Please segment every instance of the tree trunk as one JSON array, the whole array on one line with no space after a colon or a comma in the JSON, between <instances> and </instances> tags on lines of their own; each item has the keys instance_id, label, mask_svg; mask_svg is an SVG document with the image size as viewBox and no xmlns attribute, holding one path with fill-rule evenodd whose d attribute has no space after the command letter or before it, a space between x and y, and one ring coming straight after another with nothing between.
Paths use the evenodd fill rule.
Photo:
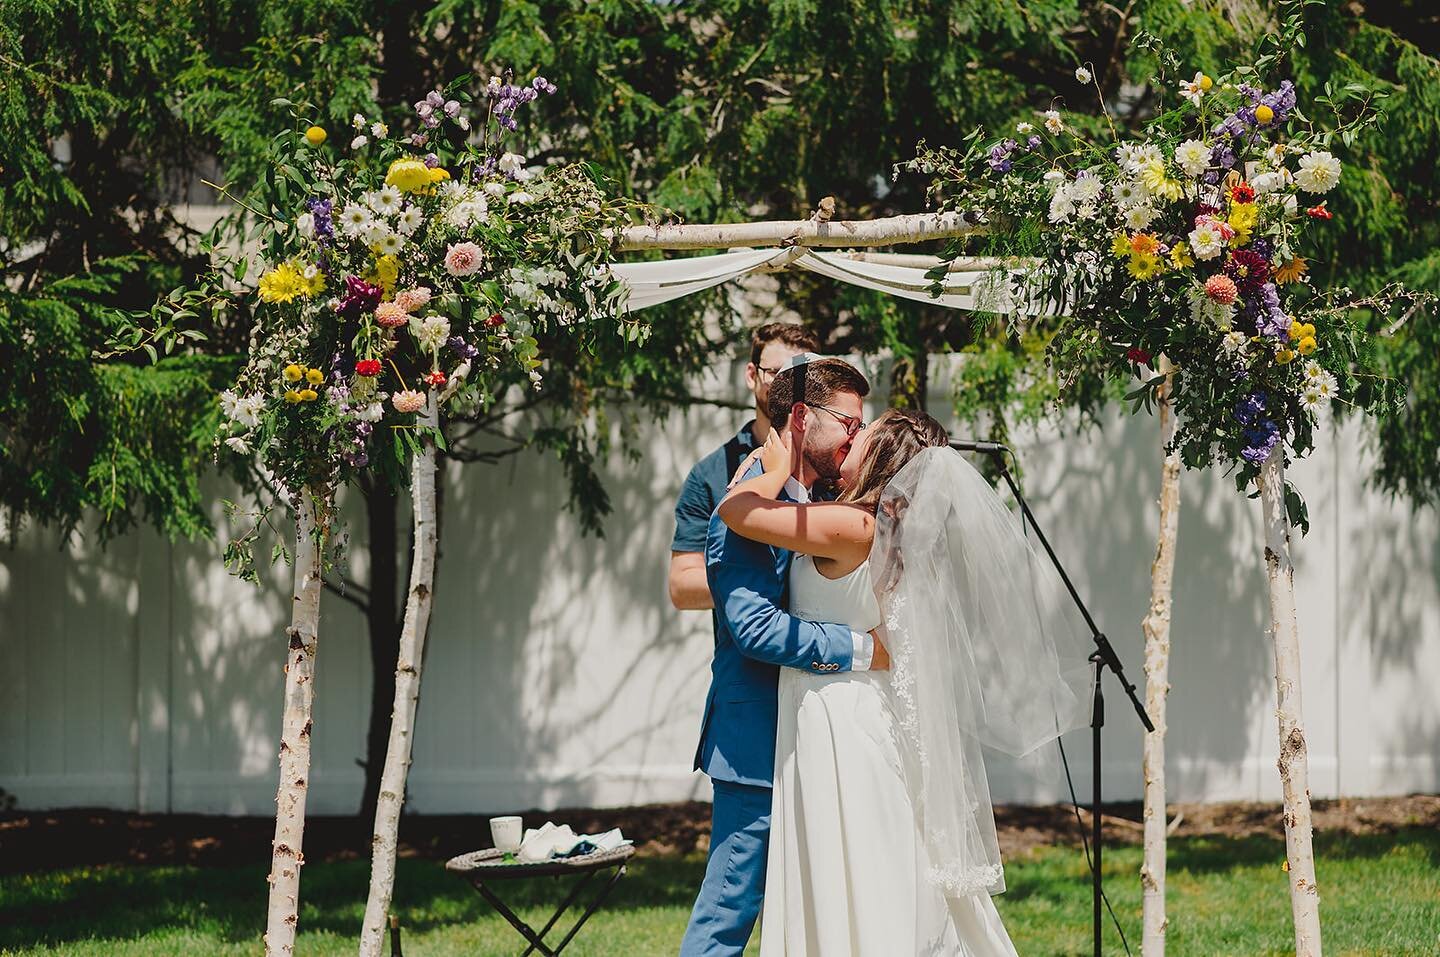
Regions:
<instances>
[{"instance_id":1,"label":"tree trunk","mask_svg":"<svg viewBox=\"0 0 1440 957\"><path fill-rule=\"evenodd\" d=\"M370 704L365 765L365 781L359 818L365 826L373 826L382 773L387 751L395 689L394 667L398 656L401 624L398 606L398 540L397 513L398 497L393 487L383 480L363 482L368 524L370 570L366 613L372 676L372 692Z\"/></svg>"},{"instance_id":2,"label":"tree trunk","mask_svg":"<svg viewBox=\"0 0 1440 957\"><path fill-rule=\"evenodd\" d=\"M267 927L264 939L266 956L292 954L297 930L300 870L304 863L302 845L310 760L315 665L320 598L323 585L323 550L330 523L331 499L309 487L300 490L295 505L297 528L293 571L294 577L292 620L287 632L288 642L277 798L277 810L267 910Z\"/></svg>"},{"instance_id":3,"label":"tree trunk","mask_svg":"<svg viewBox=\"0 0 1440 957\"><path fill-rule=\"evenodd\" d=\"M1296 957L1319 957L1321 950L1319 899L1312 845L1312 825L1307 752L1302 713L1300 652L1290 542L1281 447L1277 447L1261 466L1258 485L1262 502L1265 533L1264 557L1268 580L1277 690L1277 710L1280 745L1278 767L1282 783L1287 860L1295 936Z\"/></svg>"},{"instance_id":4,"label":"tree trunk","mask_svg":"<svg viewBox=\"0 0 1440 957\"><path fill-rule=\"evenodd\" d=\"M1158 544L1152 567L1150 606L1142 625L1145 638L1145 705L1155 730L1145 735L1143 755L1144 797L1144 843L1141 875L1143 906L1142 954L1146 957L1164 957L1167 925L1165 903L1167 816L1164 757L1174 567L1178 529L1181 461L1178 452L1170 448L1178 426L1169 398L1173 383L1172 366L1163 355L1158 359L1158 370L1167 376L1158 393L1159 418L1163 456Z\"/></svg>"},{"instance_id":5,"label":"tree trunk","mask_svg":"<svg viewBox=\"0 0 1440 957\"><path fill-rule=\"evenodd\" d=\"M397 662L392 720L373 833L371 878L359 949L361 957L380 957L387 916L393 893L399 823L411 753L413 724L418 700L424 642L431 605L436 545L436 458L434 438L427 436L412 461L412 489L414 520L414 548L408 594ZM432 389L420 423L432 429L437 428L439 398Z\"/></svg>"}]
</instances>

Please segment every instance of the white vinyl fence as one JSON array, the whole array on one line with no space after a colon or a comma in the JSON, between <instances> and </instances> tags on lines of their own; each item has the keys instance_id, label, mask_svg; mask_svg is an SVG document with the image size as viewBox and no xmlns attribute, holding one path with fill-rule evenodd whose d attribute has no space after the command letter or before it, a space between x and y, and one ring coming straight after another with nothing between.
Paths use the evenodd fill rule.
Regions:
<instances>
[{"instance_id":1,"label":"white vinyl fence","mask_svg":"<svg viewBox=\"0 0 1440 957\"><path fill-rule=\"evenodd\" d=\"M708 615L671 610L665 584L674 497L691 463L729 436L743 419L731 412L700 407L644 426L639 463L614 455L605 473L614 509L602 540L580 536L555 459L528 454L498 466L450 467L440 565L409 792L411 811L422 813L637 804L707 796L709 786L689 768L707 683L711 641ZM267 815L273 812L289 571L274 568L258 589L230 578L220 562L222 543L169 543L150 531L122 537L105 549L27 528L0 555L0 786L24 808L95 806L133 810ZM1317 797L1440 792L1440 538L1432 512L1415 513L1366 486L1370 458L1356 424L1320 431L1319 451L1292 471L1309 502L1314 527L1296 546L1312 788ZM1227 475L1184 473L1177 567L1169 747L1172 800L1278 799L1272 660L1266 637L1257 503L1241 499ZM1159 457L1154 420L1117 412L1103 433L1065 439L1048 432L1020 442L1026 493L1136 683L1143 681L1140 629L1154 544ZM358 806L369 693L368 656L362 619L349 604L326 595L320 632L311 813L350 813ZM1139 725L1111 684L1106 759L1107 799L1138 798L1141 794ZM991 777L997 800L1055 800L1064 792L1055 776L1020 777L1001 769ZM726 365L701 384L714 396L742 396L739 367ZM1067 742L1076 780L1088 789L1088 739L1082 731ZM350 509L352 533L364 542L363 511ZM948 409L947 386L939 382L931 408ZM355 549L352 571L364 581L364 551Z\"/></svg>"}]
</instances>

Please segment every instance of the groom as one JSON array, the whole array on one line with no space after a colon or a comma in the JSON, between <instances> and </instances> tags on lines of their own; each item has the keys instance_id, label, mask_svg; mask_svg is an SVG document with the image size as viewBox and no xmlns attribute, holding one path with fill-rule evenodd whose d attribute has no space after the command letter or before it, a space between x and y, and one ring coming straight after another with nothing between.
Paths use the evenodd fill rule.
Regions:
<instances>
[{"instance_id":1,"label":"groom","mask_svg":"<svg viewBox=\"0 0 1440 957\"><path fill-rule=\"evenodd\" d=\"M695 765L712 779L714 789L710 853L706 873L680 949L681 957L716 957L742 954L760 910L764 887L775 751L778 667L801 668L817 674L888 667L888 656L873 634L857 634L844 625L803 621L785 612L791 552L744 539L712 515L706 541L706 573L718 617L710 686ZM773 429L789 431L792 449L800 450L782 496L787 500L806 502L816 481L833 482L863 420L862 400L870 389L864 375L843 360L804 353L789 360L770 385L769 412Z\"/></svg>"}]
</instances>

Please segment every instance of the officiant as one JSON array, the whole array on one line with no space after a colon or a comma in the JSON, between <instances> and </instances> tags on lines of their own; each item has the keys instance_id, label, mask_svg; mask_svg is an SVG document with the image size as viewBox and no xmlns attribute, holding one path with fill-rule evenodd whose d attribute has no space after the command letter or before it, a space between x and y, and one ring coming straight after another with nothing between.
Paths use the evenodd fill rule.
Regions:
<instances>
[{"instance_id":1,"label":"officiant","mask_svg":"<svg viewBox=\"0 0 1440 957\"><path fill-rule=\"evenodd\" d=\"M732 438L699 461L688 474L675 508L676 523L668 579L670 602L679 610L714 610L706 575L704 552L709 521L737 468L750 452L765 443L772 426L766 410L770 387L776 373L787 360L802 353L821 351L817 336L798 323L775 322L758 327L752 335L750 360L745 371L746 383L755 398L754 415Z\"/></svg>"}]
</instances>

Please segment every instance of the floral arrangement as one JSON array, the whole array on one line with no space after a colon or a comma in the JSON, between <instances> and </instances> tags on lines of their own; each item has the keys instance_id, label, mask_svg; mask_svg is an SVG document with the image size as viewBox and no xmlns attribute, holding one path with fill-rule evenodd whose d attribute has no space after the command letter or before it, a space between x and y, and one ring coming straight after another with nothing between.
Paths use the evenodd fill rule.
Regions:
<instances>
[{"instance_id":1,"label":"floral arrangement","mask_svg":"<svg viewBox=\"0 0 1440 957\"><path fill-rule=\"evenodd\" d=\"M248 295L255 306L247 359L232 388L220 395L225 418L217 442L245 456L260 453L276 478L292 491L306 485L332 488L388 450L401 462L426 428L443 444L435 424L442 409L458 415L485 409L507 388L539 387L544 373L546 337L615 335L642 340L647 330L625 311L623 288L609 270L610 231L629 222L630 205L607 195L587 166L573 165L533 169L505 144L521 107L557 89L541 76L523 86L495 76L476 97L459 88L432 91L412 106L417 128L406 136L392 135L386 123L356 114L347 147L336 150L327 131L294 108L298 128L277 136L268 187L270 210L245 205L257 221L261 275ZM243 280L248 262L236 256L231 274Z\"/></svg>"},{"instance_id":2,"label":"floral arrangement","mask_svg":"<svg viewBox=\"0 0 1440 957\"><path fill-rule=\"evenodd\" d=\"M936 176L931 195L988 223L991 250L1033 258L1008 308L1063 316L1050 359L1060 372L1083 365L1147 380L1128 397L1148 405L1166 375L1148 373L1163 354L1173 372L1172 400L1179 420L1176 442L1187 465L1231 464L1244 487L1270 456L1308 451L1314 424L1333 402L1354 399L1365 362L1362 339L1344 309L1328 305L1310 288L1305 236L1334 217L1325 200L1344 172L1331 150L1332 139L1348 142L1364 117L1323 130L1300 110L1292 82L1263 86L1256 68L1241 68L1214 78L1201 71L1167 89L1174 105L1155 114L1138 139L1121 138L1107 109L1098 124L1051 109L1016 125L1013 134L989 141L978 130L965 149L925 148L908 167ZM1094 84L1090 70L1080 67L1076 80ZM1339 96L1325 101L1339 115Z\"/></svg>"}]
</instances>

